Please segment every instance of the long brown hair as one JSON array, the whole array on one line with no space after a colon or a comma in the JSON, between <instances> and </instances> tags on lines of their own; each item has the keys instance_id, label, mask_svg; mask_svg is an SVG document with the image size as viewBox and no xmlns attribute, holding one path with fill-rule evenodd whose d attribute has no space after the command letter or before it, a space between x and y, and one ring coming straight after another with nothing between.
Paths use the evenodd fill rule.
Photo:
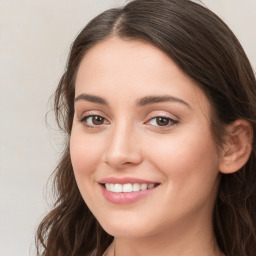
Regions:
<instances>
[{"instance_id":1,"label":"long brown hair","mask_svg":"<svg viewBox=\"0 0 256 256\"><path fill-rule=\"evenodd\" d=\"M82 30L73 43L65 72L60 81L55 94L55 112L57 121L60 127L67 135L67 143L62 157L54 173L54 185L57 198L53 209L42 221L38 228L36 241L38 255L47 256L70 256L91 255L93 251L97 256L101 256L113 239L103 230L82 199L75 181L69 151L69 138L71 131L74 112L74 98L76 74L80 63L85 54L92 46L109 37L117 37L132 40L143 40L156 46L170 56L186 74L195 80L208 98L212 106L211 127L217 145L221 145L224 126L240 118L249 121L256 135L256 85L255 76L246 55L237 39L223 21L208 9L188 0L136 0L129 3L124 7L108 10L96 17ZM229 256L254 256L256 251L256 170L255 139L254 135L251 157L243 168L234 174L222 175L218 194L213 215L214 230L218 244L223 253Z\"/></svg>"}]
</instances>

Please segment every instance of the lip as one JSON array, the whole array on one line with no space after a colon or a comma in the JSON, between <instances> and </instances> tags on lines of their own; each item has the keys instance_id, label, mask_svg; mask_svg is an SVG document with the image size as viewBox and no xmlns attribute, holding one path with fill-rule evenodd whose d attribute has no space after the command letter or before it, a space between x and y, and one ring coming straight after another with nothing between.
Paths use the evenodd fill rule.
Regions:
<instances>
[{"instance_id":1,"label":"lip","mask_svg":"<svg viewBox=\"0 0 256 256\"><path fill-rule=\"evenodd\" d=\"M142 183L149 184L159 184L159 182L155 181L150 181L136 178L132 177L125 177L121 178L115 177L106 177L108 178L104 178L98 181L98 183L102 184L111 183L116 184L120 184L135 183L144 184Z\"/></svg>"},{"instance_id":2,"label":"lip","mask_svg":"<svg viewBox=\"0 0 256 256\"><path fill-rule=\"evenodd\" d=\"M145 180L136 178L128 177L120 178L112 177L108 177L98 181L99 184L103 195L107 201L108 201L115 204L129 204L134 203L148 196L152 193L159 187L157 186L156 186L150 189L133 192L128 192L124 193L120 192L120 193L113 192L106 190L106 189L104 185L106 183L121 184L134 183L144 184L142 183L149 184L161 184L158 182Z\"/></svg>"}]
</instances>

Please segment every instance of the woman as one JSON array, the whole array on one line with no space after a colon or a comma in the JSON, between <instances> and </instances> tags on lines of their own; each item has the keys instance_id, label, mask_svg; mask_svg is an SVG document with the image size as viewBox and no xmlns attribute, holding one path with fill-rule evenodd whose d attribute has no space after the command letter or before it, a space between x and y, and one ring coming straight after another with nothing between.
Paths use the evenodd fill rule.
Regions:
<instances>
[{"instance_id":1,"label":"woman","mask_svg":"<svg viewBox=\"0 0 256 256\"><path fill-rule=\"evenodd\" d=\"M67 144L64 154L55 171L57 198L54 208L40 224L37 235L38 255L50 256L91 255L123 256L128 255L201 255L254 256L256 249L256 187L255 156L256 84L254 74L247 58L237 39L230 30L215 14L203 7L188 0L136 0L127 4L124 8L108 10L91 21L81 32L73 43L66 70L56 91L55 98L56 119L67 135Z\"/></svg>"}]
</instances>

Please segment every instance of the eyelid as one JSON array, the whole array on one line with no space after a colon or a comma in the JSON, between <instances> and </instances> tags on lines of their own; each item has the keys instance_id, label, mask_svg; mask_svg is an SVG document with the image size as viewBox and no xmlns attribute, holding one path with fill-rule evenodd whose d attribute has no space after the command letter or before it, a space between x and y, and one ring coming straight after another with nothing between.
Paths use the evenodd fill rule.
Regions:
<instances>
[{"instance_id":1,"label":"eyelid","mask_svg":"<svg viewBox=\"0 0 256 256\"><path fill-rule=\"evenodd\" d=\"M107 115L103 112L99 110L90 110L82 112L79 118L80 120L86 117L93 116L99 116L103 117L103 118L108 120L109 119Z\"/></svg>"},{"instance_id":2,"label":"eyelid","mask_svg":"<svg viewBox=\"0 0 256 256\"><path fill-rule=\"evenodd\" d=\"M165 113L164 113L161 111L154 111L148 115L146 120L148 120L143 124L150 125L157 129L169 129L173 126L179 124L179 120L178 117L174 116L176 117L174 119L173 115L172 115ZM153 125L149 124L149 122L157 118L165 118L169 120L171 122L167 125L162 125L164 126L157 125Z\"/></svg>"},{"instance_id":3,"label":"eyelid","mask_svg":"<svg viewBox=\"0 0 256 256\"><path fill-rule=\"evenodd\" d=\"M179 122L171 118L163 116L157 116L155 117L154 117L148 120L146 123L148 123L153 120L159 118L163 118L169 120L169 121L171 124L160 126L162 125L151 125L153 126L160 127L164 128L162 127L168 127L178 123Z\"/></svg>"},{"instance_id":4,"label":"eyelid","mask_svg":"<svg viewBox=\"0 0 256 256\"><path fill-rule=\"evenodd\" d=\"M92 110L84 112L80 118L78 118L78 121L82 123L86 128L95 129L103 128L101 127L104 126L110 123L109 119L104 113L100 111L95 111ZM103 124L95 125L91 125L86 123L86 119L91 118L89 117L94 117L96 116L100 117L104 119L104 123Z\"/></svg>"},{"instance_id":5,"label":"eyelid","mask_svg":"<svg viewBox=\"0 0 256 256\"><path fill-rule=\"evenodd\" d=\"M180 119L175 115L165 111L153 111L149 113L146 118L147 120L157 117L162 117L171 119L175 121L177 121Z\"/></svg>"},{"instance_id":6,"label":"eyelid","mask_svg":"<svg viewBox=\"0 0 256 256\"><path fill-rule=\"evenodd\" d=\"M85 121L87 119L91 117L100 117L104 119L106 122L107 119L99 115L86 115L79 120L81 121Z\"/></svg>"}]
</instances>

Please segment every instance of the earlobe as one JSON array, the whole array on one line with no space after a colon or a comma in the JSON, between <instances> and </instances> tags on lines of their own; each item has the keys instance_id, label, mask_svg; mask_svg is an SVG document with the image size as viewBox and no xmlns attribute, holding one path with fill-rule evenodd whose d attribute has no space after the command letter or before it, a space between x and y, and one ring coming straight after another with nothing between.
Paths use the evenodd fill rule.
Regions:
<instances>
[{"instance_id":1,"label":"earlobe","mask_svg":"<svg viewBox=\"0 0 256 256\"><path fill-rule=\"evenodd\" d=\"M226 137L220 158L219 171L224 174L234 173L240 169L245 165L249 158L251 153L252 147L251 147L253 136L253 131L252 127L250 123L244 120L239 119L230 124L226 128L227 133Z\"/></svg>"}]
</instances>

